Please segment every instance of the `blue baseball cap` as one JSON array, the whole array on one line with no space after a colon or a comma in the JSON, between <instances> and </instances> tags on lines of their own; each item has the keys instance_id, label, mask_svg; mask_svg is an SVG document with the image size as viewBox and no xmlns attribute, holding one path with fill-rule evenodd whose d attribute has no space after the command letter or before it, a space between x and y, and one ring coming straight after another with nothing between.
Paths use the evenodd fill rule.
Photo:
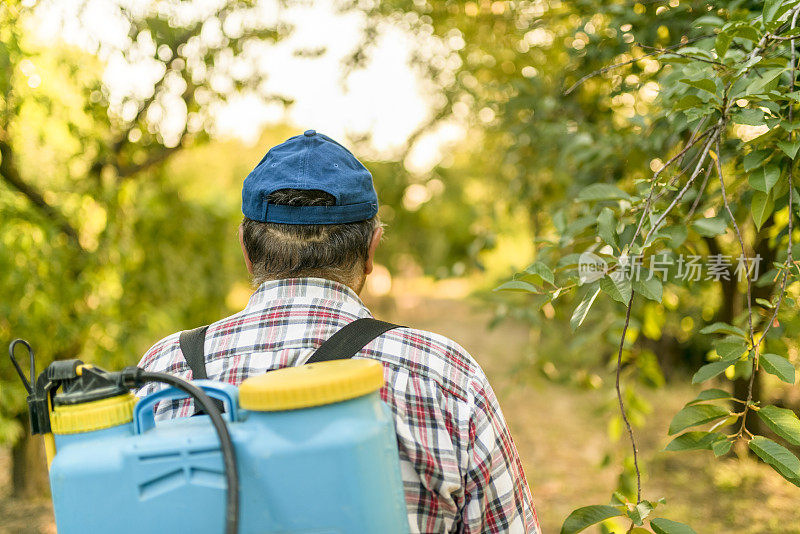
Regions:
<instances>
[{"instance_id":1,"label":"blue baseball cap","mask_svg":"<svg viewBox=\"0 0 800 534\"><path fill-rule=\"evenodd\" d=\"M370 219L378 213L378 202L371 174L347 149L332 139L313 130L306 130L304 134L292 137L271 149L245 179L242 192L242 213L250 219L263 222L304 225L350 223ZM292 206L271 204L266 201L270 194L281 189L321 190L335 196L336 202L334 206Z\"/></svg>"}]
</instances>

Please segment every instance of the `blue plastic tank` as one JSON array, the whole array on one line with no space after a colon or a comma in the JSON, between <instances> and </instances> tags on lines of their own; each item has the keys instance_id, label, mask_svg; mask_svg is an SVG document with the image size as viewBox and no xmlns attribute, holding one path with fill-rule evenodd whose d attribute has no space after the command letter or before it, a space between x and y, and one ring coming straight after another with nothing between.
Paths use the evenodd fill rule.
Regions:
<instances>
[{"instance_id":1,"label":"blue plastic tank","mask_svg":"<svg viewBox=\"0 0 800 534\"><path fill-rule=\"evenodd\" d=\"M308 534L363 533L401 534L409 531L394 428L390 412L377 393L383 382L382 364L369 360L344 360L284 369L247 379L240 387L204 380L194 382L223 403L237 455L240 481L240 532L244 534L267 533L304 533ZM56 451L49 471L58 534L87 533L223 533L226 485L218 439L207 415L154 423L153 409L156 403L186 396L170 387L149 395L136 404L132 394L70 406L56 406L51 415Z\"/></svg>"}]
</instances>

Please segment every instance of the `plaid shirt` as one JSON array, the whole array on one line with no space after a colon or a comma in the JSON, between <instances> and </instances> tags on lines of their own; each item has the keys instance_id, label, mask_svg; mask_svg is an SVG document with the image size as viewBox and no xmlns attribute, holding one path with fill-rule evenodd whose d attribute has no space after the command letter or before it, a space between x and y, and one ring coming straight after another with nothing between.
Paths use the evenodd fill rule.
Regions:
<instances>
[{"instance_id":1,"label":"plaid shirt","mask_svg":"<svg viewBox=\"0 0 800 534\"><path fill-rule=\"evenodd\" d=\"M384 366L385 384L380 394L394 414L409 521L412 532L436 533L455 532L471 533L488 532L540 533L540 528L520 460L493 391L480 367L461 346L442 336L408 327L389 331L368 344L356 357L378 359ZM247 377L289 366L302 365L324 341L346 324L358 318L372 316L352 289L328 280L307 278L264 282L253 295L244 311L210 325L206 335L205 356L208 378L237 385ZM138 366L150 371L166 372L190 379L192 374L179 348L179 334L175 333L155 344L144 356ZM190 399L159 403L156 409L157 419L187 416L194 412ZM141 397L161 387L152 383L138 391Z\"/></svg>"}]
</instances>

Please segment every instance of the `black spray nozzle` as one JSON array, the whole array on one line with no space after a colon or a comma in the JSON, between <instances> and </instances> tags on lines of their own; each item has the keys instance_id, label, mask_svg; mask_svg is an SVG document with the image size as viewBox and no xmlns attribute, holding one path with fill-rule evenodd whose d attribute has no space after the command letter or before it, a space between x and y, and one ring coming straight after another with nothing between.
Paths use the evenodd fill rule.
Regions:
<instances>
[{"instance_id":1,"label":"black spray nozzle","mask_svg":"<svg viewBox=\"0 0 800 534\"><path fill-rule=\"evenodd\" d=\"M29 343L25 340L19 338L12 341L9 346L9 357L23 384L29 395L32 393L32 387L35 381L35 358L33 350ZM26 379L25 375L13 354L18 343L24 345L28 351L30 359L30 381Z\"/></svg>"},{"instance_id":2,"label":"black spray nozzle","mask_svg":"<svg viewBox=\"0 0 800 534\"><path fill-rule=\"evenodd\" d=\"M75 360L54 362L47 370L51 375L53 380L61 380L62 386L61 391L53 399L53 405L74 405L103 399L128 393L128 388L122 385L119 372L109 372L91 365L83 365L78 376L74 370L70 372L70 365L76 361L75 368L82 362ZM59 368L56 364L63 364Z\"/></svg>"},{"instance_id":3,"label":"black spray nozzle","mask_svg":"<svg viewBox=\"0 0 800 534\"><path fill-rule=\"evenodd\" d=\"M58 388L75 380L78 376L78 367L83 363L80 359L53 361L38 377L27 400L31 425L31 434L43 434L51 432L50 417L49 411Z\"/></svg>"},{"instance_id":4,"label":"black spray nozzle","mask_svg":"<svg viewBox=\"0 0 800 534\"><path fill-rule=\"evenodd\" d=\"M31 346L26 340L20 339L14 339L9 346L9 356L14 367L18 374L23 385L28 393L27 401L32 434L38 434L50 432L50 425L47 401L47 397L49 393L48 384L44 372L36 381L36 373L35 358L33 350ZM14 355L15 350L18 344L22 345L27 349L30 359L30 380L27 379Z\"/></svg>"},{"instance_id":5,"label":"black spray nozzle","mask_svg":"<svg viewBox=\"0 0 800 534\"><path fill-rule=\"evenodd\" d=\"M49 409L55 405L73 405L125 394L128 390L122 384L118 373L111 373L96 367L84 364L79 359L53 361L37 378L34 353L29 343L21 339L15 339L9 346L10 358L28 394L27 400L32 434L42 434L51 432ZM14 355L15 348L19 344L25 345L30 356L30 380L27 379ZM56 395L59 386L62 390Z\"/></svg>"}]
</instances>

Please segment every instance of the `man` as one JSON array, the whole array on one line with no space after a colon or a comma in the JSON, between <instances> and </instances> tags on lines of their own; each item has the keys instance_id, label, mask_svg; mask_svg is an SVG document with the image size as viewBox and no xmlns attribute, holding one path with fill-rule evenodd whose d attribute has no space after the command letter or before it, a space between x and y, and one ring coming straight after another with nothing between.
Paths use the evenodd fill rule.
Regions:
<instances>
[{"instance_id":1,"label":"man","mask_svg":"<svg viewBox=\"0 0 800 534\"><path fill-rule=\"evenodd\" d=\"M208 378L238 385L246 377L289 366L302 365L324 341L352 320L372 316L358 296L373 267L374 253L384 232L377 217L378 205L371 174L348 150L326 136L310 130L271 149L244 181L242 209L245 216L238 233L246 265L258 288L243 311L210 325L206 333L204 351ZM383 334L363 348L356 357L376 359L384 364L385 384L380 395L393 411L411 532L517 532L538 533L540 529L520 461L494 393L480 367L464 349L444 336L410 328L398 328ZM176 333L153 345L138 365L149 371L162 371L192 379ZM157 418L189 416L194 410L189 399L162 403L156 409ZM138 395L149 394L157 386L146 386Z\"/></svg>"}]
</instances>

